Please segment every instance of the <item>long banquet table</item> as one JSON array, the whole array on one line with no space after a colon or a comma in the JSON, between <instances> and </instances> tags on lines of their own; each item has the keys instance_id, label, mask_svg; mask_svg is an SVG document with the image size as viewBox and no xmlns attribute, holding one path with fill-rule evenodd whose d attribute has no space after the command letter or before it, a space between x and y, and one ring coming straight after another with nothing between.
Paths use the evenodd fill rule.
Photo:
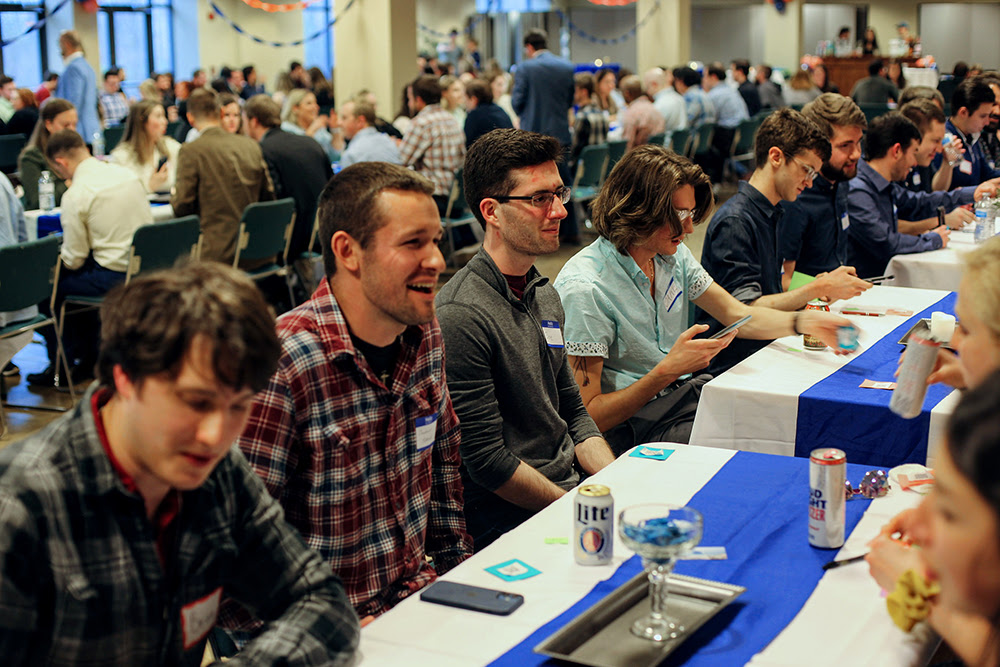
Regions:
<instances>
[{"instance_id":1,"label":"long banquet table","mask_svg":"<svg viewBox=\"0 0 1000 667\"><path fill-rule=\"evenodd\" d=\"M896 255L890 261L885 274L896 276L886 285L926 289L941 289L957 292L962 275L964 266L962 255L974 249L974 235L972 231L951 231L949 239L949 245L945 248L921 253Z\"/></svg>"},{"instance_id":2,"label":"long banquet table","mask_svg":"<svg viewBox=\"0 0 1000 667\"><path fill-rule=\"evenodd\" d=\"M625 455L587 481L609 485L614 495L616 512L629 505L645 502L690 503L705 513L705 546L726 546L728 561L684 561L677 566L680 573L747 586L747 591L726 610L706 624L664 664L784 666L903 665L923 665L936 643L923 627L910 636L897 629L888 618L878 585L869 577L864 563L821 572L820 563L862 553L868 540L897 512L917 504L918 495L894 489L886 497L862 505L847 504L857 523L842 551L813 549L807 545L807 460L666 443L649 445L675 450L666 460L656 461ZM362 630L362 664L449 667L492 664L505 665L552 664L529 650L558 624L592 601L587 592L610 577L612 583L639 568L616 535L612 566L579 566L573 560L572 545L549 539L571 535L572 492L445 575L442 579L523 594L526 602L510 616L500 617L426 603L415 594ZM516 582L503 582L483 569L517 557L542 573ZM790 611L786 600L783 616L778 613L785 590L783 582L803 577L812 582ZM733 479L737 464L760 470L774 469L778 476L754 475ZM765 577L751 577L755 559L764 561ZM781 534L792 548L768 548ZM739 519L740 511L754 513L755 521ZM793 510L785 512L770 509L783 502ZM857 466L847 476L856 485Z\"/></svg>"},{"instance_id":3,"label":"long banquet table","mask_svg":"<svg viewBox=\"0 0 1000 667\"><path fill-rule=\"evenodd\" d=\"M40 219L44 217L57 217L61 215L61 208L57 207L50 211L44 211L37 209L25 211L29 240L34 240L38 235L40 231ZM174 216L172 206L169 204L151 202L150 206L154 222L160 222L172 219Z\"/></svg>"},{"instance_id":4,"label":"long banquet table","mask_svg":"<svg viewBox=\"0 0 1000 667\"><path fill-rule=\"evenodd\" d=\"M828 437L820 445L832 445L838 439L850 441L859 438L857 412L863 402L881 401L886 407L891 393L886 390L857 388L863 380L892 381L895 364L867 367L860 357L835 355L831 350L813 351L803 349L802 337L789 336L777 340L704 386L690 441L698 445L785 455L807 455L814 442L803 440L803 431L819 432ZM901 330L905 332L921 312L944 299L947 303L955 297L943 291L877 286L853 299L832 304L831 310L838 313L846 304L891 306L913 310L913 316L848 316L862 331L860 336L861 354L882 341L899 352L904 348L895 345ZM836 398L842 408L834 417L815 424L803 424L800 413L803 396L838 373L853 373L854 382ZM929 390L923 418L926 428L920 435L926 440L926 462L933 466L934 452L959 395L937 384ZM860 435L875 440L896 438L903 429L912 429L918 420L901 420L883 406L868 430L862 429ZM940 401L933 405L932 394Z\"/></svg>"}]
</instances>

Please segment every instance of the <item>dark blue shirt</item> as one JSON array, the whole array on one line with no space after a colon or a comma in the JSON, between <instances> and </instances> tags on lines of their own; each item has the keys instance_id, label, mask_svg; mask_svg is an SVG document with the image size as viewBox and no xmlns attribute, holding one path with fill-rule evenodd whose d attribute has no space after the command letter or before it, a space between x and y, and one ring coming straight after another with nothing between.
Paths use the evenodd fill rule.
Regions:
<instances>
[{"instance_id":1,"label":"dark blue shirt","mask_svg":"<svg viewBox=\"0 0 1000 667\"><path fill-rule=\"evenodd\" d=\"M822 176L817 176L811 186L803 191L794 202L784 202L781 206L784 212L779 225L778 239L783 261L796 261L795 271L812 276L831 271L847 263L847 230L848 221L847 204L848 182L833 183Z\"/></svg>"},{"instance_id":2,"label":"dark blue shirt","mask_svg":"<svg viewBox=\"0 0 1000 667\"><path fill-rule=\"evenodd\" d=\"M960 162L954 166L951 187L955 188L978 185L983 182L1000 176L1000 171L993 168L985 156L980 141L973 142L972 136L967 136L955 127L949 117L946 123L946 131L958 136L963 142L966 148L965 152ZM935 171L940 168L943 158L943 152L934 157L932 166Z\"/></svg>"},{"instance_id":3,"label":"dark blue shirt","mask_svg":"<svg viewBox=\"0 0 1000 667\"><path fill-rule=\"evenodd\" d=\"M919 220L935 217L938 205L949 211L959 205L973 202L974 187L967 187L947 192L919 193L908 191L899 184L889 182L863 160L858 164L858 175L849 182L848 207L850 222L848 229L848 262L855 267L860 277L871 277L883 275L890 260L894 255L916 253L942 248L942 238L936 233L930 232L915 236L898 232L898 219Z\"/></svg>"},{"instance_id":4,"label":"dark blue shirt","mask_svg":"<svg viewBox=\"0 0 1000 667\"><path fill-rule=\"evenodd\" d=\"M497 128L513 128L512 121L506 112L500 107L493 103L479 104L475 109L469 111L466 117L464 129L467 149L471 146L473 142L481 136Z\"/></svg>"},{"instance_id":5,"label":"dark blue shirt","mask_svg":"<svg viewBox=\"0 0 1000 667\"><path fill-rule=\"evenodd\" d=\"M908 190L915 192L933 192L932 182L933 176L936 173L931 166L925 167L918 165L912 169L903 182L903 186Z\"/></svg>"},{"instance_id":6,"label":"dark blue shirt","mask_svg":"<svg viewBox=\"0 0 1000 667\"><path fill-rule=\"evenodd\" d=\"M771 204L767 198L747 182L741 182L737 193L719 208L708 227L702 255L702 265L719 285L739 301L750 303L763 296L782 292L781 276L782 260L777 241L777 228L782 215L781 209ZM709 371L717 375L767 345L770 341L736 339L714 359ZM698 322L711 325L710 333L723 326L705 312L699 309Z\"/></svg>"}]
</instances>

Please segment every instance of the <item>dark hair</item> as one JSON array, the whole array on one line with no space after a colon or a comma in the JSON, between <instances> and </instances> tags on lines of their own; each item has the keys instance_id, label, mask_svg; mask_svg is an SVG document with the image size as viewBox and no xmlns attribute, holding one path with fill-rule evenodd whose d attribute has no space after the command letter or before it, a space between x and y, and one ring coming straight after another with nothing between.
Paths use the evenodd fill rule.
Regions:
<instances>
[{"instance_id":1,"label":"dark hair","mask_svg":"<svg viewBox=\"0 0 1000 667\"><path fill-rule=\"evenodd\" d=\"M6 75L0 75L0 86L6 85L6 84L15 82L13 81L15 80L11 77Z\"/></svg>"},{"instance_id":2,"label":"dark hair","mask_svg":"<svg viewBox=\"0 0 1000 667\"><path fill-rule=\"evenodd\" d=\"M139 163L144 164L152 161L155 149L159 149L162 156L167 154L166 144L162 137L156 142L151 141L146 131L146 124L150 116L157 107L164 108L161 102L150 100L140 100L131 106L126 117L124 132L120 143L129 146L135 155Z\"/></svg>"},{"instance_id":3,"label":"dark hair","mask_svg":"<svg viewBox=\"0 0 1000 667\"><path fill-rule=\"evenodd\" d=\"M745 59L737 59L732 61L732 65L734 69L740 72L745 76L749 76L750 65L749 61Z\"/></svg>"},{"instance_id":4,"label":"dark hair","mask_svg":"<svg viewBox=\"0 0 1000 667\"><path fill-rule=\"evenodd\" d=\"M545 31L540 29L532 29L524 36L523 43L524 45L529 46L536 50L547 49L547 35Z\"/></svg>"},{"instance_id":5,"label":"dark hair","mask_svg":"<svg viewBox=\"0 0 1000 667\"><path fill-rule=\"evenodd\" d=\"M880 58L876 58L870 62L867 69L870 76L878 76L884 66L884 62Z\"/></svg>"},{"instance_id":6,"label":"dark hair","mask_svg":"<svg viewBox=\"0 0 1000 667\"><path fill-rule=\"evenodd\" d=\"M831 141L833 136L833 126L867 128L867 121L862 109L849 97L834 93L823 93L813 101L806 104L802 109L801 114L813 122Z\"/></svg>"},{"instance_id":7,"label":"dark hair","mask_svg":"<svg viewBox=\"0 0 1000 667\"><path fill-rule=\"evenodd\" d=\"M770 65L762 64L758 65L757 69L763 73L765 79L768 80L770 79L773 73L773 69Z\"/></svg>"},{"instance_id":8,"label":"dark hair","mask_svg":"<svg viewBox=\"0 0 1000 667\"><path fill-rule=\"evenodd\" d=\"M55 161L56 158L68 152L73 152L79 150L86 151L86 144L83 139L75 130L69 129L65 129L52 134L49 138L46 149L46 157L51 161Z\"/></svg>"},{"instance_id":9,"label":"dark hair","mask_svg":"<svg viewBox=\"0 0 1000 667\"><path fill-rule=\"evenodd\" d=\"M493 96L491 86L486 82L479 78L469 81L465 86L465 91L467 96L475 98L479 105L489 104L493 102Z\"/></svg>"},{"instance_id":10,"label":"dark hair","mask_svg":"<svg viewBox=\"0 0 1000 667\"><path fill-rule=\"evenodd\" d=\"M559 162L562 158L562 148L556 138L532 132L507 128L493 130L477 139L467 151L464 168L464 192L467 204L485 230L486 226L480 207L481 202L488 197L509 195L516 185L512 170L540 165L550 161Z\"/></svg>"},{"instance_id":11,"label":"dark hair","mask_svg":"<svg viewBox=\"0 0 1000 667\"><path fill-rule=\"evenodd\" d=\"M191 93L187 100L187 113L189 113L197 119L217 119L220 114L220 105L218 95L213 91L202 88L198 88Z\"/></svg>"},{"instance_id":12,"label":"dark hair","mask_svg":"<svg viewBox=\"0 0 1000 667\"><path fill-rule=\"evenodd\" d=\"M953 77L957 80L963 79L967 76L969 71L969 67L967 63L963 61L957 61L953 69Z\"/></svg>"},{"instance_id":13,"label":"dark hair","mask_svg":"<svg viewBox=\"0 0 1000 667\"><path fill-rule=\"evenodd\" d=\"M952 114L957 115L959 109L965 107L971 116L983 104L994 104L996 99L995 95L989 85L980 77L971 77L963 80L955 89L952 96L951 105Z\"/></svg>"},{"instance_id":14,"label":"dark hair","mask_svg":"<svg viewBox=\"0 0 1000 667\"><path fill-rule=\"evenodd\" d=\"M255 68L253 65L249 65L242 68L242 73L245 81L249 78L250 74L254 72Z\"/></svg>"},{"instance_id":15,"label":"dark hair","mask_svg":"<svg viewBox=\"0 0 1000 667\"><path fill-rule=\"evenodd\" d=\"M695 70L689 67L680 67L673 70L673 75L676 80L680 80L686 87L695 87L700 86L703 77Z\"/></svg>"},{"instance_id":16,"label":"dark hair","mask_svg":"<svg viewBox=\"0 0 1000 667\"><path fill-rule=\"evenodd\" d=\"M947 121L942 109L932 101L928 99L915 99L900 107L898 112L913 122L918 128L922 136L926 133L930 128L932 122L936 121L943 124Z\"/></svg>"},{"instance_id":17,"label":"dark hair","mask_svg":"<svg viewBox=\"0 0 1000 667\"><path fill-rule=\"evenodd\" d=\"M913 85L905 88L901 93L899 101L899 106L901 107L910 102L916 99L928 99L937 102L943 110L945 103L944 95L935 88L919 85Z\"/></svg>"},{"instance_id":18,"label":"dark hair","mask_svg":"<svg viewBox=\"0 0 1000 667\"><path fill-rule=\"evenodd\" d=\"M113 369L118 364L133 383L141 384L146 378L163 373L176 378L195 338L205 336L212 346L212 366L218 381L234 389L251 388L254 392L263 389L276 369L281 347L275 330L273 313L254 283L241 271L216 262L194 262L181 267L142 275L108 292L101 308L101 341L98 365L98 378L101 384L114 390Z\"/></svg>"},{"instance_id":19,"label":"dark hair","mask_svg":"<svg viewBox=\"0 0 1000 667\"><path fill-rule=\"evenodd\" d=\"M298 61L291 61L289 68L289 71L294 70L300 67L302 67L302 63Z\"/></svg>"},{"instance_id":20,"label":"dark hair","mask_svg":"<svg viewBox=\"0 0 1000 667\"><path fill-rule=\"evenodd\" d=\"M116 67L111 67L104 73L103 77L105 81L110 76L120 76L120 72L121 72L120 68Z\"/></svg>"},{"instance_id":21,"label":"dark hair","mask_svg":"<svg viewBox=\"0 0 1000 667\"><path fill-rule=\"evenodd\" d=\"M248 119L256 119L263 127L272 128L280 126L281 122L280 118L281 112L280 106L268 94L258 94L249 98L245 104L243 110Z\"/></svg>"},{"instance_id":22,"label":"dark hair","mask_svg":"<svg viewBox=\"0 0 1000 667\"><path fill-rule=\"evenodd\" d=\"M442 88L437 77L430 75L421 75L414 80L411 85L413 96L422 100L428 105L438 104L441 98Z\"/></svg>"},{"instance_id":23,"label":"dark hair","mask_svg":"<svg viewBox=\"0 0 1000 667\"><path fill-rule=\"evenodd\" d=\"M710 180L699 167L686 158L679 156L662 146L646 144L629 151L617 164L607 178L599 194L592 204L592 220L599 234L609 240L623 255L631 245L641 244L666 223L674 235L682 232L681 222L672 204L672 196L681 186L690 185L695 189L696 206L693 212L695 223L701 223L713 208L713 194Z\"/></svg>"},{"instance_id":24,"label":"dark hair","mask_svg":"<svg viewBox=\"0 0 1000 667\"><path fill-rule=\"evenodd\" d=\"M227 66L223 66L220 70L220 74L219 78L224 80L228 80L232 76L233 70Z\"/></svg>"},{"instance_id":25,"label":"dark hair","mask_svg":"<svg viewBox=\"0 0 1000 667\"><path fill-rule=\"evenodd\" d=\"M850 33L850 27L848 26L843 26L838 32L838 36L839 36L845 33Z\"/></svg>"},{"instance_id":26,"label":"dark hair","mask_svg":"<svg viewBox=\"0 0 1000 667\"><path fill-rule=\"evenodd\" d=\"M361 248L366 248L377 230L387 222L378 203L378 197L384 190L397 190L422 193L431 198L435 187L427 178L402 166L388 163L367 161L354 164L344 169L327 184L320 196L318 204L319 233L326 275L333 276L337 268L331 245L333 235L338 231L344 231L360 244Z\"/></svg>"},{"instance_id":27,"label":"dark hair","mask_svg":"<svg viewBox=\"0 0 1000 667\"><path fill-rule=\"evenodd\" d=\"M595 83L593 75L588 72L579 72L574 75L574 87L583 89L588 93L588 97L593 97L595 90Z\"/></svg>"},{"instance_id":28,"label":"dark hair","mask_svg":"<svg viewBox=\"0 0 1000 667\"><path fill-rule=\"evenodd\" d=\"M707 68L707 74L715 77L721 81L725 81L726 77L726 71L719 63L714 63Z\"/></svg>"},{"instance_id":29,"label":"dark hair","mask_svg":"<svg viewBox=\"0 0 1000 667\"><path fill-rule=\"evenodd\" d=\"M767 117L758 129L754 139L755 166L760 169L767 164L770 147L778 147L786 156L797 156L801 151L812 150L824 162L829 160L831 153L830 141L820 128L801 113L787 107L776 110Z\"/></svg>"},{"instance_id":30,"label":"dark hair","mask_svg":"<svg viewBox=\"0 0 1000 667\"><path fill-rule=\"evenodd\" d=\"M899 144L905 150L909 148L912 142L920 143L922 134L913 122L898 112L890 112L875 118L871 123L865 138L865 146L866 160L878 159L885 156L894 145Z\"/></svg>"},{"instance_id":31,"label":"dark hair","mask_svg":"<svg viewBox=\"0 0 1000 667\"><path fill-rule=\"evenodd\" d=\"M58 80L60 75L58 73L50 71L46 73L45 77L45 81L49 82Z\"/></svg>"},{"instance_id":32,"label":"dark hair","mask_svg":"<svg viewBox=\"0 0 1000 667\"><path fill-rule=\"evenodd\" d=\"M52 122L60 114L70 110L75 110L75 106L66 99L50 97L41 105L38 121L30 137L21 153L21 156L32 147L37 147L44 156L50 134L46 126L46 121Z\"/></svg>"}]
</instances>

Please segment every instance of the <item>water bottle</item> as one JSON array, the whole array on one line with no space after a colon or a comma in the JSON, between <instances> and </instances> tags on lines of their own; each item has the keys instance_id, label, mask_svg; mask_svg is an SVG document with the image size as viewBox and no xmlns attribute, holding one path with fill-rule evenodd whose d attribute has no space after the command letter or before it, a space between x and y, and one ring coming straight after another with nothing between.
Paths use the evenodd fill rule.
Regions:
<instances>
[{"instance_id":1,"label":"water bottle","mask_svg":"<svg viewBox=\"0 0 1000 667\"><path fill-rule=\"evenodd\" d=\"M985 195L976 203L975 210L975 225L974 240L977 245L984 242L993 236L994 218L993 201L989 195Z\"/></svg>"},{"instance_id":2,"label":"water bottle","mask_svg":"<svg viewBox=\"0 0 1000 667\"><path fill-rule=\"evenodd\" d=\"M92 153L95 158L102 159L105 155L105 146L103 132L99 130L94 133L92 140Z\"/></svg>"},{"instance_id":3,"label":"water bottle","mask_svg":"<svg viewBox=\"0 0 1000 667\"><path fill-rule=\"evenodd\" d=\"M43 211L52 211L55 207L55 184L49 171L46 170L41 172L41 176L38 181L38 196L39 208Z\"/></svg>"},{"instance_id":4,"label":"water bottle","mask_svg":"<svg viewBox=\"0 0 1000 667\"><path fill-rule=\"evenodd\" d=\"M960 161L962 156L954 149L953 140L955 139L955 135L949 132L945 134L945 136L942 141L945 157L948 162L949 166L954 167Z\"/></svg>"}]
</instances>

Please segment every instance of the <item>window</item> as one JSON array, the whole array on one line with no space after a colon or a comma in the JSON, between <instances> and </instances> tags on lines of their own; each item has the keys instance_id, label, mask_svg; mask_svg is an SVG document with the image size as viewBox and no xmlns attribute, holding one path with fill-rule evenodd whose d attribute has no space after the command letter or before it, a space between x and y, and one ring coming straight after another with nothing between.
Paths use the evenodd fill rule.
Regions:
<instances>
[{"instance_id":1,"label":"window","mask_svg":"<svg viewBox=\"0 0 1000 667\"><path fill-rule=\"evenodd\" d=\"M46 33L45 26L27 33L29 28L46 16L43 0L26 0L18 3L0 2L0 42L18 37L16 41L0 49L0 71L14 79L18 87L35 87L41 82L48 67L48 60L45 47Z\"/></svg>"},{"instance_id":2,"label":"window","mask_svg":"<svg viewBox=\"0 0 1000 667\"><path fill-rule=\"evenodd\" d=\"M124 68L129 87L137 89L139 83L153 72L174 72L172 13L171 0L102 0L98 12L98 35L100 44L102 72L114 67ZM135 95L136 90L126 90L127 94Z\"/></svg>"},{"instance_id":3,"label":"window","mask_svg":"<svg viewBox=\"0 0 1000 667\"><path fill-rule=\"evenodd\" d=\"M304 65L307 69L313 66L319 67L328 78L332 73L334 62L333 50L334 46L334 28L328 24L335 19L334 6L334 0L321 0L307 6L303 10L303 34L306 39L320 32L324 33L304 43ZM355 7L352 11L360 11L360 7Z\"/></svg>"}]
</instances>

